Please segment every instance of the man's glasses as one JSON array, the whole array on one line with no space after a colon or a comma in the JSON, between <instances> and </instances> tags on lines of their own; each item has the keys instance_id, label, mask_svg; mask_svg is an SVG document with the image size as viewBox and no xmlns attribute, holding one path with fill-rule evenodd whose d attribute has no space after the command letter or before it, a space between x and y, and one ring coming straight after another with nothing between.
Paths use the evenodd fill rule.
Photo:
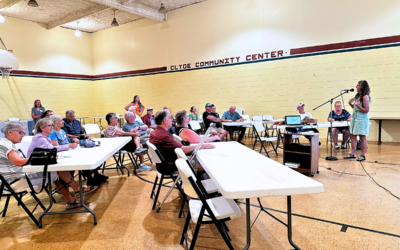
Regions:
<instances>
[{"instance_id":1,"label":"man's glasses","mask_svg":"<svg viewBox=\"0 0 400 250\"><path fill-rule=\"evenodd\" d=\"M27 134L23 131L15 131L17 132L21 135L25 135Z\"/></svg>"}]
</instances>

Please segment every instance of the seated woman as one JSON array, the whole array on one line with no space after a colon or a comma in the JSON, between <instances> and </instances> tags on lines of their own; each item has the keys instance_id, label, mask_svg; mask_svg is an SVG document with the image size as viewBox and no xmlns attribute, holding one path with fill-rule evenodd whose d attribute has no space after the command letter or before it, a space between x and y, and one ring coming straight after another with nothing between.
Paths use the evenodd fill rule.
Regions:
<instances>
[{"instance_id":1,"label":"seated woman","mask_svg":"<svg viewBox=\"0 0 400 250\"><path fill-rule=\"evenodd\" d=\"M6 138L0 138L0 170L7 181L12 184L13 189L17 191L24 190L29 188L26 178L22 171L22 167L28 164L28 160L22 152L17 148L15 144L20 143L25 134L23 125L19 122L10 122L5 125L3 129ZM67 202L66 209L70 209L77 208L82 206L79 202L72 197L67 188L63 188L63 185L58 180L57 173L51 171L51 180L46 180L49 181L55 182L56 186ZM26 174L34 187L41 187L43 179L43 172L41 172ZM79 192L79 186L75 181L71 181L71 175L67 172L59 172L59 175L75 191Z\"/></svg>"},{"instance_id":2,"label":"seated woman","mask_svg":"<svg viewBox=\"0 0 400 250\"><path fill-rule=\"evenodd\" d=\"M190 123L189 116L185 110L181 110L183 111L179 111L176 115L177 126L176 130L176 134L181 137L183 141L182 142L183 145L186 146L190 145L190 143L198 143L201 141L202 137L200 136L192 130L188 128L188 124ZM219 141L222 139L217 135L208 138L204 141L207 142Z\"/></svg>"},{"instance_id":3,"label":"seated woman","mask_svg":"<svg viewBox=\"0 0 400 250\"><path fill-rule=\"evenodd\" d=\"M40 118L42 119L43 118L50 118L50 116L54 114L52 110L46 110L46 111L42 113Z\"/></svg>"},{"instance_id":4,"label":"seated woman","mask_svg":"<svg viewBox=\"0 0 400 250\"><path fill-rule=\"evenodd\" d=\"M139 135L135 132L125 132L120 128L118 126L118 119L115 113L108 113L105 118L108 124L107 128L104 131L104 136L108 138L114 137L127 136L132 136L132 140L121 149L126 151L133 152L136 154L141 154L146 152L147 150L143 149L141 144L140 143L140 135Z\"/></svg>"},{"instance_id":5,"label":"seated woman","mask_svg":"<svg viewBox=\"0 0 400 250\"><path fill-rule=\"evenodd\" d=\"M50 117L50 121L51 120L53 124L53 128L52 132L49 136L53 146L58 147L56 146L75 144L77 143L70 143L69 138L66 133L62 128L64 125L64 121L60 115L55 114ZM94 186L98 186L103 182L107 181L108 177L109 176L105 176L98 173L98 170L84 170L83 169L82 174L87 180L87 185ZM71 176L73 176L75 171L70 171ZM76 138L72 138L70 139L75 140L79 142ZM93 172L94 176L91 176Z\"/></svg>"},{"instance_id":6,"label":"seated woman","mask_svg":"<svg viewBox=\"0 0 400 250\"><path fill-rule=\"evenodd\" d=\"M342 109L342 106L341 101L336 101L335 104L335 109L329 114L328 118L328 122L339 121L351 121L351 114L347 111L344 109ZM341 144L342 149L346 149L347 148L346 143L350 135L349 129L348 125L347 127L342 127L332 128L331 136L334 143L334 145L335 149L339 149L338 140L338 135L339 133L343 133L343 140Z\"/></svg>"},{"instance_id":7,"label":"seated woman","mask_svg":"<svg viewBox=\"0 0 400 250\"><path fill-rule=\"evenodd\" d=\"M189 119L195 121L199 120L198 119L198 114L196 112L197 110L195 106L192 106L190 109Z\"/></svg>"}]
</instances>

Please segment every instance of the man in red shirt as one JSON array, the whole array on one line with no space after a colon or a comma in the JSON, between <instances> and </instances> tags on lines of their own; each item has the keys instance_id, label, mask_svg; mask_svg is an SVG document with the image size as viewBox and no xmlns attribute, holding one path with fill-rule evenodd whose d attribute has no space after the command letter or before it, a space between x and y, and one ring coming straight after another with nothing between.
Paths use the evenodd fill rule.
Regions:
<instances>
[{"instance_id":1,"label":"man in red shirt","mask_svg":"<svg viewBox=\"0 0 400 250\"><path fill-rule=\"evenodd\" d=\"M160 164L157 164L157 168L158 172L166 174L170 174L177 171L175 164L177 157L175 152L175 148L181 148L185 154L189 154L195 150L196 146L184 146L180 143L176 142L172 136L166 131L172 127L172 119L171 115L168 110L163 110L156 113L155 117L155 121L158 127L151 133L149 141L157 148L164 159L164 162ZM208 144L203 144L201 148L204 149L211 149L216 147L214 145Z\"/></svg>"}]
</instances>

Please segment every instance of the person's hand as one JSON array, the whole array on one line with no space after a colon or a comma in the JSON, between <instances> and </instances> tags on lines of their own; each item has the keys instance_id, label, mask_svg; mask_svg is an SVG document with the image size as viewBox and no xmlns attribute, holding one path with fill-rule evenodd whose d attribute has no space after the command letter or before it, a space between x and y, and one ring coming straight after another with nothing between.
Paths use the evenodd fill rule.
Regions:
<instances>
[{"instance_id":1,"label":"person's hand","mask_svg":"<svg viewBox=\"0 0 400 250\"><path fill-rule=\"evenodd\" d=\"M75 138L72 138L72 142L75 143L79 143L79 140Z\"/></svg>"},{"instance_id":2,"label":"person's hand","mask_svg":"<svg viewBox=\"0 0 400 250\"><path fill-rule=\"evenodd\" d=\"M67 146L69 146L69 148L73 149L77 147L77 143L71 143Z\"/></svg>"},{"instance_id":3,"label":"person's hand","mask_svg":"<svg viewBox=\"0 0 400 250\"><path fill-rule=\"evenodd\" d=\"M347 120L347 121L351 121L351 117L350 116Z\"/></svg>"},{"instance_id":4,"label":"person's hand","mask_svg":"<svg viewBox=\"0 0 400 250\"><path fill-rule=\"evenodd\" d=\"M349 101L349 104L353 103L355 100L355 98L351 98Z\"/></svg>"},{"instance_id":5,"label":"person's hand","mask_svg":"<svg viewBox=\"0 0 400 250\"><path fill-rule=\"evenodd\" d=\"M330 118L330 121L334 122L335 120L332 118Z\"/></svg>"},{"instance_id":6,"label":"person's hand","mask_svg":"<svg viewBox=\"0 0 400 250\"><path fill-rule=\"evenodd\" d=\"M211 149L215 148L215 146L210 144L203 144L201 148L204 149Z\"/></svg>"},{"instance_id":7,"label":"person's hand","mask_svg":"<svg viewBox=\"0 0 400 250\"><path fill-rule=\"evenodd\" d=\"M228 120L226 121L231 123L232 121L233 120Z\"/></svg>"}]
</instances>

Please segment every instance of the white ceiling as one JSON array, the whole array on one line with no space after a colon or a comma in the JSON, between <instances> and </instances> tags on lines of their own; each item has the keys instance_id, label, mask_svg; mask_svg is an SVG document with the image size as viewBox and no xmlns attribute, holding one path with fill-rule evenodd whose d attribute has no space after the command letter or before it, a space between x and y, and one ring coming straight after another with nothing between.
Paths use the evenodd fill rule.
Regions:
<instances>
[{"instance_id":1,"label":"white ceiling","mask_svg":"<svg viewBox=\"0 0 400 250\"><path fill-rule=\"evenodd\" d=\"M0 13L5 16L31 21L37 22L42 24L49 29L60 26L62 27L75 29L79 20L79 29L88 32L94 32L106 29L111 27L111 23L114 16L114 10L116 10L116 19L120 25L144 18L149 18L162 22L166 20L164 14L158 12L162 2L168 11L205 1L207 0L36 0L39 6L37 7L31 7L27 5L28 0L0 0Z\"/></svg>"}]
</instances>

